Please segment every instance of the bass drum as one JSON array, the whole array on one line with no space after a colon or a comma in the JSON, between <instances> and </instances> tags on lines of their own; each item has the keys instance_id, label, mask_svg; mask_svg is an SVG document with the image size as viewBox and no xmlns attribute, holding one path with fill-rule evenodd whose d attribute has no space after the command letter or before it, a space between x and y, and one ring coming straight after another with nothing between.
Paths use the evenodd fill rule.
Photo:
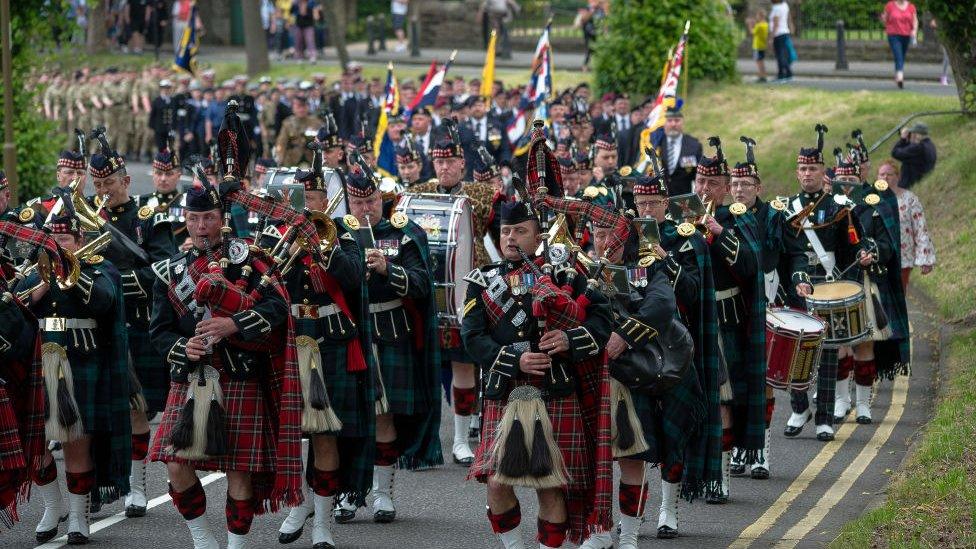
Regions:
<instances>
[{"instance_id":1,"label":"bass drum","mask_svg":"<svg viewBox=\"0 0 976 549\"><path fill-rule=\"evenodd\" d=\"M396 211L402 212L421 227L427 235L434 280L435 294L439 323L443 327L460 327L467 287L464 277L474 268L473 230L471 205L467 197L432 194L403 193L395 207Z\"/></svg>"},{"instance_id":2,"label":"bass drum","mask_svg":"<svg viewBox=\"0 0 976 549\"><path fill-rule=\"evenodd\" d=\"M299 168L293 167L270 168L266 175L264 192L272 198L279 199L284 191L289 194L289 203L292 207L300 212L306 209L303 184L295 182L295 177ZM323 177L326 182L328 198L335 196L344 188L341 174L333 168L323 167ZM341 201L331 215L332 218L341 218L348 213L345 201Z\"/></svg>"}]
</instances>

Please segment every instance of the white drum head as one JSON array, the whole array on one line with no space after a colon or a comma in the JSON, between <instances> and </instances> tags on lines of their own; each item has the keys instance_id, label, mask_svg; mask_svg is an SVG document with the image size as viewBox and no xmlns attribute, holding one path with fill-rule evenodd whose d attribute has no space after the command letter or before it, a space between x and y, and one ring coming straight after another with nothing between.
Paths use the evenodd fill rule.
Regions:
<instances>
[{"instance_id":1,"label":"white drum head","mask_svg":"<svg viewBox=\"0 0 976 549\"><path fill-rule=\"evenodd\" d=\"M824 330L825 326L823 322L817 318L802 312L784 308L769 309L766 314L766 321L768 325L782 331L786 331L810 333L820 332Z\"/></svg>"}]
</instances>

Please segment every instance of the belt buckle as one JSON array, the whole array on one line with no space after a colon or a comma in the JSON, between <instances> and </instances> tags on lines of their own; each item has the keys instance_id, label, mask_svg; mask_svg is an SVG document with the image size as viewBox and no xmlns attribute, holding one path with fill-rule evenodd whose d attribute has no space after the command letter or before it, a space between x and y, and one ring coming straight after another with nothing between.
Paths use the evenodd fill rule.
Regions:
<instances>
[{"instance_id":1,"label":"belt buckle","mask_svg":"<svg viewBox=\"0 0 976 549\"><path fill-rule=\"evenodd\" d=\"M300 304L299 307L300 317L308 319L315 319L319 318L318 311L318 306L314 305L310 305Z\"/></svg>"},{"instance_id":2,"label":"belt buckle","mask_svg":"<svg viewBox=\"0 0 976 549\"><path fill-rule=\"evenodd\" d=\"M806 254L808 258L808 266L816 266L821 264L820 259L818 255L814 252L809 252L809 250Z\"/></svg>"},{"instance_id":3,"label":"belt buckle","mask_svg":"<svg viewBox=\"0 0 976 549\"><path fill-rule=\"evenodd\" d=\"M58 317L50 317L45 319L45 331L57 332L61 332L65 331L66 327L66 319Z\"/></svg>"}]
</instances>

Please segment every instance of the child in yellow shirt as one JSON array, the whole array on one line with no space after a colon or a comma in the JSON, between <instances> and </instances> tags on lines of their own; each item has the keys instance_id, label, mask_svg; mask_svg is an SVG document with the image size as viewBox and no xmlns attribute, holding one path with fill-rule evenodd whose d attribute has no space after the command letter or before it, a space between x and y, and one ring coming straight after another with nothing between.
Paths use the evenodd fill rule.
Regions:
<instances>
[{"instance_id":1,"label":"child in yellow shirt","mask_svg":"<svg viewBox=\"0 0 976 549\"><path fill-rule=\"evenodd\" d=\"M753 17L747 18L746 22L748 30L752 36L752 41L753 57L756 62L759 76L756 82L766 82L767 78L764 61L768 42L769 27L765 10L758 9Z\"/></svg>"}]
</instances>

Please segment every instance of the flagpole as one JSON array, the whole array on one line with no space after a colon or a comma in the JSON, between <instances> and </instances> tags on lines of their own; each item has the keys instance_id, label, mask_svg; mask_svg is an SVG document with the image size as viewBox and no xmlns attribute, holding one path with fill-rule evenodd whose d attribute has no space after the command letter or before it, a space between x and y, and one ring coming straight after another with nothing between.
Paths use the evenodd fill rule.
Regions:
<instances>
[{"instance_id":1,"label":"flagpole","mask_svg":"<svg viewBox=\"0 0 976 549\"><path fill-rule=\"evenodd\" d=\"M689 47L688 44L690 40L686 40L685 43L682 64L683 69L688 68L685 72L687 73L681 83L682 89L681 96L687 99L687 90L688 82L690 79L690 66L688 63L688 51ZM688 35L691 23L690 20L686 20L684 34Z\"/></svg>"}]
</instances>

